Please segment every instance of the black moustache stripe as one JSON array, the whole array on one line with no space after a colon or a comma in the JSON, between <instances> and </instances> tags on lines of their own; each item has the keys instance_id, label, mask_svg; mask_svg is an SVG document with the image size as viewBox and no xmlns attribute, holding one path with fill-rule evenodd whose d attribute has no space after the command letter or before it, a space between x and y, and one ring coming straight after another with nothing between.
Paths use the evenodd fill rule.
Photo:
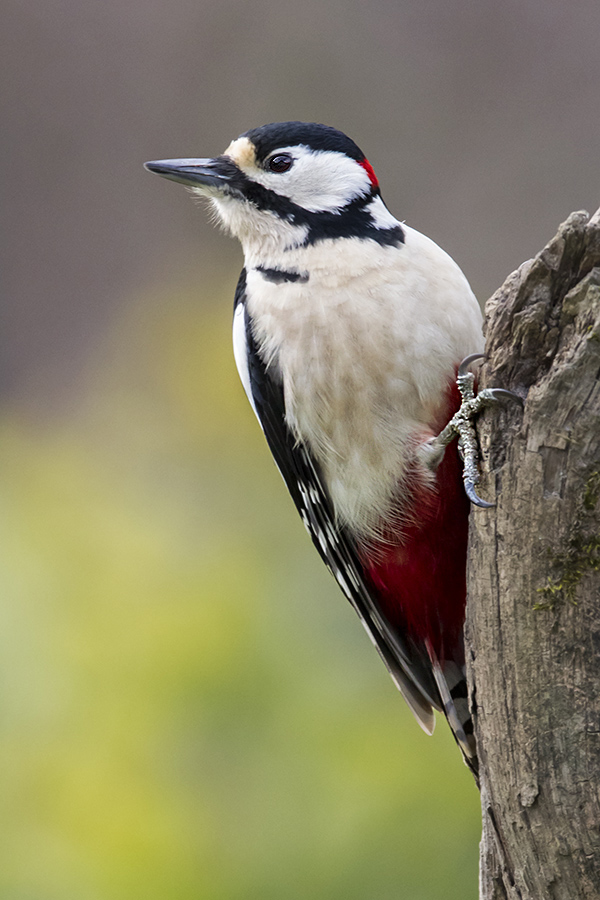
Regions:
<instances>
[{"instance_id":1,"label":"black moustache stripe","mask_svg":"<svg viewBox=\"0 0 600 900\"><path fill-rule=\"evenodd\" d=\"M227 157L219 157L219 171L228 176L229 180L226 184L226 190L235 195L246 200L259 209L273 213L283 220L293 225L307 228L307 235L303 243L304 247L326 239L333 239L343 237L354 237L362 239L371 239L383 246L400 246L404 241L404 232L400 225L389 228L378 228L374 223L366 207L379 192L379 188L373 188L365 195L357 197L336 212L323 211L311 212L294 203L290 199L279 194L250 179Z\"/></svg>"}]
</instances>

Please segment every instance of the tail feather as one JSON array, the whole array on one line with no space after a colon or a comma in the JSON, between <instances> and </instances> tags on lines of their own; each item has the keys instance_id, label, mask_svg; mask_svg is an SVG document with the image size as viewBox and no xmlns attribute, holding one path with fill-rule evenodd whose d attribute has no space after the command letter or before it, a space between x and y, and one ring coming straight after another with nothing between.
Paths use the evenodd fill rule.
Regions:
<instances>
[{"instance_id":1,"label":"tail feather","mask_svg":"<svg viewBox=\"0 0 600 900\"><path fill-rule=\"evenodd\" d=\"M473 731L473 725L468 702L468 693L465 669L452 661L439 661L429 641L427 647L435 680L439 691L443 706L443 711L466 762L476 776L478 771L476 746Z\"/></svg>"}]
</instances>

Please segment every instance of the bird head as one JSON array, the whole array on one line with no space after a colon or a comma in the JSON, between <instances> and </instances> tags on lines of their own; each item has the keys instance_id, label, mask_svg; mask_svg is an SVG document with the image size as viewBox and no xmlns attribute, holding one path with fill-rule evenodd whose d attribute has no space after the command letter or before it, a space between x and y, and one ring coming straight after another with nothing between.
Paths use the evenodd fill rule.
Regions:
<instances>
[{"instance_id":1,"label":"bird head","mask_svg":"<svg viewBox=\"0 0 600 900\"><path fill-rule=\"evenodd\" d=\"M220 222L241 241L246 251L255 250L262 245L284 249L312 244L325 239L349 237L372 239L384 244L399 244L402 240L402 230L381 201L378 181L370 164L358 146L343 133L329 126L313 123L285 122L265 125L246 132L232 142L223 154L214 158L161 160L145 163L148 170L191 187L195 193L209 199Z\"/></svg>"}]
</instances>

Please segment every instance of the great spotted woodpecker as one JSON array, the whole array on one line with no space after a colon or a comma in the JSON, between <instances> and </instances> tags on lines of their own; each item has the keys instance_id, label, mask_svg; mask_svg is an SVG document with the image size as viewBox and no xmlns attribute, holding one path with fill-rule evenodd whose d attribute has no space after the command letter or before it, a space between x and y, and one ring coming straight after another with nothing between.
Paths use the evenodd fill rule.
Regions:
<instances>
[{"instance_id":1,"label":"great spotted woodpecker","mask_svg":"<svg viewBox=\"0 0 600 900\"><path fill-rule=\"evenodd\" d=\"M210 159L171 159L146 163L146 169L187 185L208 200L222 225L241 241L246 261L235 294L233 334L234 353L241 380L281 473L316 548L352 604L422 729L432 734L435 708L444 712L468 764L476 772L476 753L468 704L463 639L465 609L468 500L462 484L459 454L446 425L461 404L455 380L462 359L483 349L481 310L458 265L431 240L396 219L385 206L373 168L355 143L335 128L314 123L284 122L252 129L233 141L221 156ZM466 479L471 497L476 501L473 475Z\"/></svg>"}]
</instances>

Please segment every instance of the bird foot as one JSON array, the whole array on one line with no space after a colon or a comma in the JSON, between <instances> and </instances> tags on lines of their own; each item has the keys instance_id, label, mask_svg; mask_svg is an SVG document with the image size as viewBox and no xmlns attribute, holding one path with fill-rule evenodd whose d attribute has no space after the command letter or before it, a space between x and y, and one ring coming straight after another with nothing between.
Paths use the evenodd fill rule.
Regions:
<instances>
[{"instance_id":1,"label":"bird foot","mask_svg":"<svg viewBox=\"0 0 600 900\"><path fill-rule=\"evenodd\" d=\"M500 388L484 389L475 395L474 388L474 375L468 369L469 365L477 359L483 358L484 354L477 353L466 357L460 364L457 375L457 384L462 400L460 408L437 437L431 439L426 446L425 462L430 468L435 469L443 457L446 448L454 438L458 436L458 445L463 461L463 479L465 491L469 499L473 504L483 508L490 508L496 505L484 500L477 495L475 486L479 480L478 462L478 444L473 420L483 409L512 401L516 402L523 406L523 400L512 391Z\"/></svg>"}]
</instances>

